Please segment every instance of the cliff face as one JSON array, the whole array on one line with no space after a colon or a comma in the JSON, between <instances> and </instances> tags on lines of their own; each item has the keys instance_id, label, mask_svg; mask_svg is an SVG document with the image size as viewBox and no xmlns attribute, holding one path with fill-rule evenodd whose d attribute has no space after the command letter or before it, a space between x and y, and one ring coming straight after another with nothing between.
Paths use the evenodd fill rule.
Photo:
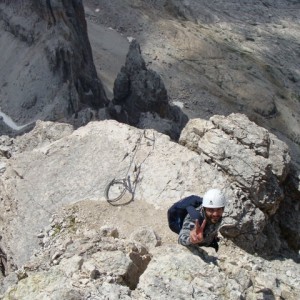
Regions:
<instances>
[{"instance_id":1,"label":"cliff face","mask_svg":"<svg viewBox=\"0 0 300 300\"><path fill-rule=\"evenodd\" d=\"M0 160L0 226L2 239L0 245L1 272L0 291L5 299L18 298L25 294L28 299L58 299L90 299L114 298L118 294L125 299L156 299L163 295L168 299L192 298L196 295L210 299L252 299L256 295L290 299L299 299L299 212L290 208L299 204L299 190L289 181L290 171L290 159L287 146L263 128L259 127L242 114L233 114L227 117L217 115L207 121L195 119L188 123L180 138L180 144L172 142L169 137L154 130L142 130L110 120L92 122L74 131L71 125L49 122L39 122L32 131L17 138L1 137ZM220 187L229 198L220 232L220 249L217 253L211 248L204 248L197 253L177 244L177 237L169 228L167 222L167 209L176 201L191 194L202 195L210 187ZM126 190L120 199L109 204L104 195L111 195L118 190L109 184L113 179L120 180L126 179L131 189Z\"/></svg>"},{"instance_id":2,"label":"cliff face","mask_svg":"<svg viewBox=\"0 0 300 300\"><path fill-rule=\"evenodd\" d=\"M299 1L255 1L250 3L242 0L226 1L218 0L214 1L196 0L185 1L171 0L140 1L136 0L93 1L85 0L87 24L91 29L101 26L112 28L121 37L135 38L139 42L146 65L161 75L171 102L181 106L184 113L190 118L198 118L207 119L216 114L227 115L233 112L246 114L251 120L275 134L287 143L292 151L292 158L300 164L299 130L300 126L299 97L300 93L299 60L299 38L300 26L299 22L300 6ZM95 66L111 90L113 85L107 78L112 74L107 61L101 64L101 56L107 57L109 50L100 52L96 37L92 34L90 38L95 60L100 62ZM110 49L108 43L102 49Z\"/></svg>"},{"instance_id":3,"label":"cliff face","mask_svg":"<svg viewBox=\"0 0 300 300\"><path fill-rule=\"evenodd\" d=\"M87 34L87 28L82 1L15 1L11 2L1 1L0 6L1 34L0 38L1 68L0 82L2 86L0 97L1 109L20 125L36 121L37 119L56 120L67 120L74 114L87 107L97 108L104 107L107 103L107 97L95 69L91 49Z\"/></svg>"},{"instance_id":4,"label":"cliff face","mask_svg":"<svg viewBox=\"0 0 300 300\"><path fill-rule=\"evenodd\" d=\"M258 1L250 5L244 1L179 1L101 0L84 2L88 8L84 14L82 1L0 1L0 50L1 54L0 93L1 108L20 125L41 119L67 121L75 125L81 125L98 118L112 118L136 126L140 129L110 120L92 122L78 129L64 123L38 121L32 131L14 138L2 135L0 141L0 292L2 299L113 299L180 299L184 298L227 299L299 299L299 251L300 247L299 208L300 191L299 160L299 108L298 104L299 80L297 66L297 21L298 1ZM220 233L220 252L205 248L194 253L177 244L177 237L168 228L166 213L172 203L189 194L203 195L209 187L220 187L229 199ZM135 37L142 46L133 41L122 69L114 83L114 95L110 103L97 76L88 39L86 16L90 25L112 26L109 30L123 39ZM120 199L111 205L104 199L113 178L126 181L131 186ZM97 69L105 79L112 62L103 60L102 54L114 50L105 48L94 34L93 41L97 48ZM283 56L285 46L291 49L289 57ZM2 132L11 133L11 129L1 125ZM192 118L181 131L187 120L182 111ZM171 141L170 136L176 140L180 133L179 144ZM168 105L170 100L183 108ZM278 136L288 142L288 147Z\"/></svg>"},{"instance_id":5,"label":"cliff face","mask_svg":"<svg viewBox=\"0 0 300 300\"><path fill-rule=\"evenodd\" d=\"M82 1L28 1L21 4L4 2L0 4L1 30L1 45L0 52L3 58L1 68L0 83L3 87L0 94L0 101L1 109L18 124L23 125L30 124L19 133L30 130L37 119L69 122L77 127L86 123L93 119L103 119L111 117L123 122L140 127L147 127L147 123L142 115L151 112L158 118L166 118L164 131L168 133L173 139L178 139L181 130L187 119L178 108L170 107L167 92L159 75L155 72L146 68L145 62L133 70L129 69L139 60L143 60L141 54L135 51L132 46L128 54L127 71L129 93L122 94L124 90L120 83L116 85L122 88L115 92L124 99L129 98L123 106L123 117L118 113L119 107L113 108L109 111L99 109L110 106L103 86L98 77L93 60L91 48L87 33L87 25ZM0 128L2 134L14 134L11 129L2 124ZM102 36L96 36L98 41ZM157 123L161 120L153 120Z\"/></svg>"}]
</instances>

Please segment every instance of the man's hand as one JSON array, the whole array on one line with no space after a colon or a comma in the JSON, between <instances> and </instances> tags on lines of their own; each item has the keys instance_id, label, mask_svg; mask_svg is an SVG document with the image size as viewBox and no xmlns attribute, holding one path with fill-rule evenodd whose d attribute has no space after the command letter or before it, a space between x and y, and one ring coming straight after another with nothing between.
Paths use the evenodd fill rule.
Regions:
<instances>
[{"instance_id":1,"label":"man's hand","mask_svg":"<svg viewBox=\"0 0 300 300\"><path fill-rule=\"evenodd\" d=\"M192 244L202 243L200 242L202 242L204 238L203 234L206 223L206 219L204 219L200 227L199 222L197 219L195 223L195 227L194 229L190 231L190 240Z\"/></svg>"}]
</instances>

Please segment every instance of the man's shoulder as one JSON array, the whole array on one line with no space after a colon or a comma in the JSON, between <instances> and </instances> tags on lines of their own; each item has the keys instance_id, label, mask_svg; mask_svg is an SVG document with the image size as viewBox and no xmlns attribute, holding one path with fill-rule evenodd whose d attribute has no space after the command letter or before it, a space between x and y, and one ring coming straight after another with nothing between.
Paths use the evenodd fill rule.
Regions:
<instances>
[{"instance_id":1,"label":"man's shoulder","mask_svg":"<svg viewBox=\"0 0 300 300\"><path fill-rule=\"evenodd\" d=\"M183 207L192 206L197 207L201 205L203 200L200 196L196 195L191 195L182 199L178 202L178 206L185 206Z\"/></svg>"},{"instance_id":2,"label":"man's shoulder","mask_svg":"<svg viewBox=\"0 0 300 300\"><path fill-rule=\"evenodd\" d=\"M197 195L194 194L190 195L182 199L186 199L198 201L202 201L204 199L198 195Z\"/></svg>"}]
</instances>

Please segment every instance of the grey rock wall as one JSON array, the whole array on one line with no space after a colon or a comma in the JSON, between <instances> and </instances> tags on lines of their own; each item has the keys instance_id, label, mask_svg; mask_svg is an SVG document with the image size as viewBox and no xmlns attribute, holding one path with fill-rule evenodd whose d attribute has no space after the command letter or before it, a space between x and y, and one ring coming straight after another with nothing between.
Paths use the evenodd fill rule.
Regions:
<instances>
[{"instance_id":1,"label":"grey rock wall","mask_svg":"<svg viewBox=\"0 0 300 300\"><path fill-rule=\"evenodd\" d=\"M233 114L227 117L215 116L209 121L202 122L205 126L199 126L201 120L191 120L185 128L180 139L181 145L170 141L169 137L152 130L142 130L112 121L95 122L75 131L68 125L39 122L33 131L16 139L4 139L1 183L2 189L2 230L6 232L3 241L6 249L18 266L32 254L38 243L36 234L41 226L45 226L50 215L63 205L86 199L103 200L108 183L113 179L122 180L128 176L136 199L150 203L159 209L165 209L180 198L192 194L202 195L209 187L218 187L224 190L229 200L221 233L248 251L270 254L289 248L287 244L288 238L281 237L283 233L278 213L282 204L297 221L297 212L287 208L299 198L286 196L284 188L290 160L285 144L277 142L275 137L248 120L245 116ZM298 223L286 222L284 227L288 227L294 240L293 249L298 243ZM276 151L270 151L272 144L278 144ZM192 151L182 145L192 144ZM272 234L264 232L268 228Z\"/></svg>"},{"instance_id":2,"label":"grey rock wall","mask_svg":"<svg viewBox=\"0 0 300 300\"><path fill-rule=\"evenodd\" d=\"M48 299L155 299L159 298L164 299L233 299L281 298L295 300L299 297L299 269L296 262L286 258L285 262L278 260L267 261L257 256L251 255L232 245L222 243L219 256L210 252L206 248L193 253L186 248L179 245L159 245L148 251L144 245L152 240L145 238L143 244L133 239L125 239L118 237L118 228L100 228L97 233L87 231L89 220L82 221L77 213L70 214L71 209L68 214L61 214L52 220L51 227L61 225L61 230L54 234L49 230L44 231L43 246L23 267L6 277L1 286L2 299L20 298L25 299L40 299L44 297Z\"/></svg>"},{"instance_id":3,"label":"grey rock wall","mask_svg":"<svg viewBox=\"0 0 300 300\"><path fill-rule=\"evenodd\" d=\"M180 138L181 145L174 142L166 135L150 129L143 130L110 120L94 122L75 130L70 125L50 122L38 122L34 130L18 138L1 137L0 178L1 193L0 212L1 243L0 247L1 293L3 299L17 298L38 299L45 297L49 299L98 299L118 297L122 299L136 299L164 297L177 299L197 297L215 299L252 299L256 296L295 299L299 296L299 275L297 266L299 262L299 228L297 209L299 194L290 177L290 159L287 147L264 129L256 125L240 113L227 116L215 116L208 121L197 119L189 121ZM209 187L218 187L224 190L229 200L220 232L220 253L208 248L194 252L168 241L173 234L166 224L166 210L178 199L191 194L203 195ZM108 183L113 179L121 180L128 177L134 192L133 203L121 199L111 205L104 205ZM150 211L140 209L141 203L149 203ZM107 218L106 227L100 227L101 218ZM126 228L117 228L125 220ZM135 229L128 232L129 224ZM153 231L155 225L159 230Z\"/></svg>"},{"instance_id":4,"label":"grey rock wall","mask_svg":"<svg viewBox=\"0 0 300 300\"><path fill-rule=\"evenodd\" d=\"M169 135L172 139L177 140L183 127L184 127L188 119L186 115L177 107L170 104L166 88L160 75L147 67L142 55L139 43L134 39L130 45L125 64L118 75L114 83L114 97L113 102L114 106L111 109L111 114L113 118L124 123L141 128L153 128L164 133Z\"/></svg>"},{"instance_id":5,"label":"grey rock wall","mask_svg":"<svg viewBox=\"0 0 300 300\"><path fill-rule=\"evenodd\" d=\"M87 33L87 28L82 1L31 1L11 2L1 1L0 6L0 40L1 66L0 83L2 87L0 94L0 103L1 109L20 125L35 121L39 119L46 120L70 120L73 115L75 125L77 113L86 107L100 108L105 106L108 101L101 82L97 75L93 60L90 44Z\"/></svg>"}]
</instances>

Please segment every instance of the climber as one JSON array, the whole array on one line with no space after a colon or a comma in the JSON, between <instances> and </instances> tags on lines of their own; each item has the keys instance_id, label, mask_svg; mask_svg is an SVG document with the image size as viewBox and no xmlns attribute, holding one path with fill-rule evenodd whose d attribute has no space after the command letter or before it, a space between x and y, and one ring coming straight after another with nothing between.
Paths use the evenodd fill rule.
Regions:
<instances>
[{"instance_id":1,"label":"climber","mask_svg":"<svg viewBox=\"0 0 300 300\"><path fill-rule=\"evenodd\" d=\"M195 247L204 246L213 247L217 252L219 247L218 244L218 238L217 236L219 227L221 222L224 209L226 203L226 199L223 193L218 189L209 189L204 195L202 204L195 209L199 213L196 219L192 217L190 213L187 214L183 222L183 224L179 234L178 242L185 246L197 246Z\"/></svg>"}]
</instances>

